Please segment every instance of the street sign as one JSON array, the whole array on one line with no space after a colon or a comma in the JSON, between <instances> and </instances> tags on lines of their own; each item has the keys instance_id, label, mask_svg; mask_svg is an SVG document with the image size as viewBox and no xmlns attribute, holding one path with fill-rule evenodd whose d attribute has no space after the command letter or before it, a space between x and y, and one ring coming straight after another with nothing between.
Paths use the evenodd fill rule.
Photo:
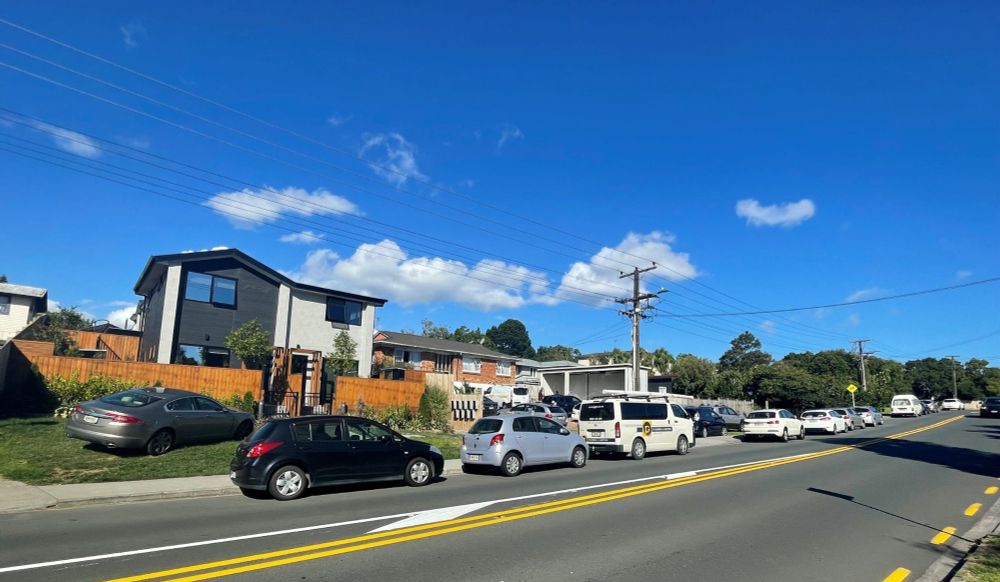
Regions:
<instances>
[{"instance_id":1,"label":"street sign","mask_svg":"<svg viewBox=\"0 0 1000 582\"><path fill-rule=\"evenodd\" d=\"M857 385L851 384L847 387L847 391L852 394L854 394L858 389Z\"/></svg>"}]
</instances>

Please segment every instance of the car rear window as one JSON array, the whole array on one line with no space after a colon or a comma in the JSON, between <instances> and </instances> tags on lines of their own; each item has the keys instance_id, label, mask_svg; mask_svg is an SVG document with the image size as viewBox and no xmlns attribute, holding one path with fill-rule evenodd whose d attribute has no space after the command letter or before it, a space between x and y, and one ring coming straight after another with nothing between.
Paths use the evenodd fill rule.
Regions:
<instances>
[{"instance_id":1,"label":"car rear window","mask_svg":"<svg viewBox=\"0 0 1000 582\"><path fill-rule=\"evenodd\" d=\"M495 433L501 430L503 423L501 419L481 419L475 423L469 431L469 434L486 434Z\"/></svg>"},{"instance_id":2,"label":"car rear window","mask_svg":"<svg viewBox=\"0 0 1000 582\"><path fill-rule=\"evenodd\" d=\"M771 418L775 418L777 413L773 412L756 411L752 412L748 415L748 418L752 419Z\"/></svg>"},{"instance_id":3,"label":"car rear window","mask_svg":"<svg viewBox=\"0 0 1000 582\"><path fill-rule=\"evenodd\" d=\"M802 413L802 418L813 418L827 416L827 413L822 411L810 411Z\"/></svg>"},{"instance_id":4,"label":"car rear window","mask_svg":"<svg viewBox=\"0 0 1000 582\"><path fill-rule=\"evenodd\" d=\"M580 415L581 421L603 421L614 420L615 416L613 403L608 402L602 403L586 403L581 406Z\"/></svg>"},{"instance_id":5,"label":"car rear window","mask_svg":"<svg viewBox=\"0 0 1000 582\"><path fill-rule=\"evenodd\" d=\"M853 410L857 413L863 414L864 413L868 413L872 412L869 409L865 408L854 408Z\"/></svg>"},{"instance_id":6,"label":"car rear window","mask_svg":"<svg viewBox=\"0 0 1000 582\"><path fill-rule=\"evenodd\" d=\"M557 415L560 414L566 414L566 411L562 408L558 406L551 406L550 404L549 408L550 412Z\"/></svg>"},{"instance_id":7,"label":"car rear window","mask_svg":"<svg viewBox=\"0 0 1000 582\"><path fill-rule=\"evenodd\" d=\"M275 431L276 424L272 422L269 422L264 424L260 427L247 438L247 443L256 443L264 441Z\"/></svg>"},{"instance_id":8,"label":"car rear window","mask_svg":"<svg viewBox=\"0 0 1000 582\"><path fill-rule=\"evenodd\" d=\"M145 406L161 400L162 398L148 393L141 390L131 390L104 396L99 399L100 402L124 407L137 408Z\"/></svg>"}]
</instances>

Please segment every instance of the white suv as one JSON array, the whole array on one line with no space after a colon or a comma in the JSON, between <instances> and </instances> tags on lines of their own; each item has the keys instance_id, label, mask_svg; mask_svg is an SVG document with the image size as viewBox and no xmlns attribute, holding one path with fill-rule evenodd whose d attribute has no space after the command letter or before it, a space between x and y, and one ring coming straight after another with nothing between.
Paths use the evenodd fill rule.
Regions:
<instances>
[{"instance_id":1,"label":"white suv","mask_svg":"<svg viewBox=\"0 0 1000 582\"><path fill-rule=\"evenodd\" d=\"M786 442L792 437L802 440L805 436L805 429L802 421L797 418L790 412L784 409L767 409L750 412L743 424L744 440L768 436L777 438Z\"/></svg>"},{"instance_id":2,"label":"white suv","mask_svg":"<svg viewBox=\"0 0 1000 582\"><path fill-rule=\"evenodd\" d=\"M674 451L683 456L695 442L693 422L680 404L671 403L664 397L644 396L615 396L586 401L581 404L579 415L579 433L586 441L592 453L626 453L636 460L642 460L648 451Z\"/></svg>"}]
</instances>

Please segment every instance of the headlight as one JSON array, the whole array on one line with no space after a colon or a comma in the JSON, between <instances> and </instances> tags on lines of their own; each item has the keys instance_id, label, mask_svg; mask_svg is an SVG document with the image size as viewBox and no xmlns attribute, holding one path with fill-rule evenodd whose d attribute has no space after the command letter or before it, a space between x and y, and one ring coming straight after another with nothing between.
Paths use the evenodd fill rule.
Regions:
<instances>
[{"instance_id":1,"label":"headlight","mask_svg":"<svg viewBox=\"0 0 1000 582\"><path fill-rule=\"evenodd\" d=\"M433 453L443 456L441 452L437 447L432 445L431 447L430 445L430 451Z\"/></svg>"}]
</instances>

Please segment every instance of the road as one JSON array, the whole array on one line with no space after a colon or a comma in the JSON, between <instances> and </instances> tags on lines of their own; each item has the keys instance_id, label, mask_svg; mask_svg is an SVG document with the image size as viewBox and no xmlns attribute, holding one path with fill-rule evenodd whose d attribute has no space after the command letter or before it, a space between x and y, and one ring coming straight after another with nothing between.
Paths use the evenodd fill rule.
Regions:
<instances>
[{"instance_id":1,"label":"road","mask_svg":"<svg viewBox=\"0 0 1000 582\"><path fill-rule=\"evenodd\" d=\"M448 581L733 579L753 580L914 580L942 553L961 547L961 537L997 500L988 488L1000 484L1000 421L943 413L915 419L888 419L885 426L835 436L809 436L805 441L744 443L694 448L689 456L653 455L642 461L596 458L583 469L559 468L533 470L513 479L492 475L458 475L418 490L396 485L326 489L292 503L231 496L51 510L0 516L0 579L20 580L367 580ZM950 526L956 534L936 545L931 539Z\"/></svg>"}]
</instances>

